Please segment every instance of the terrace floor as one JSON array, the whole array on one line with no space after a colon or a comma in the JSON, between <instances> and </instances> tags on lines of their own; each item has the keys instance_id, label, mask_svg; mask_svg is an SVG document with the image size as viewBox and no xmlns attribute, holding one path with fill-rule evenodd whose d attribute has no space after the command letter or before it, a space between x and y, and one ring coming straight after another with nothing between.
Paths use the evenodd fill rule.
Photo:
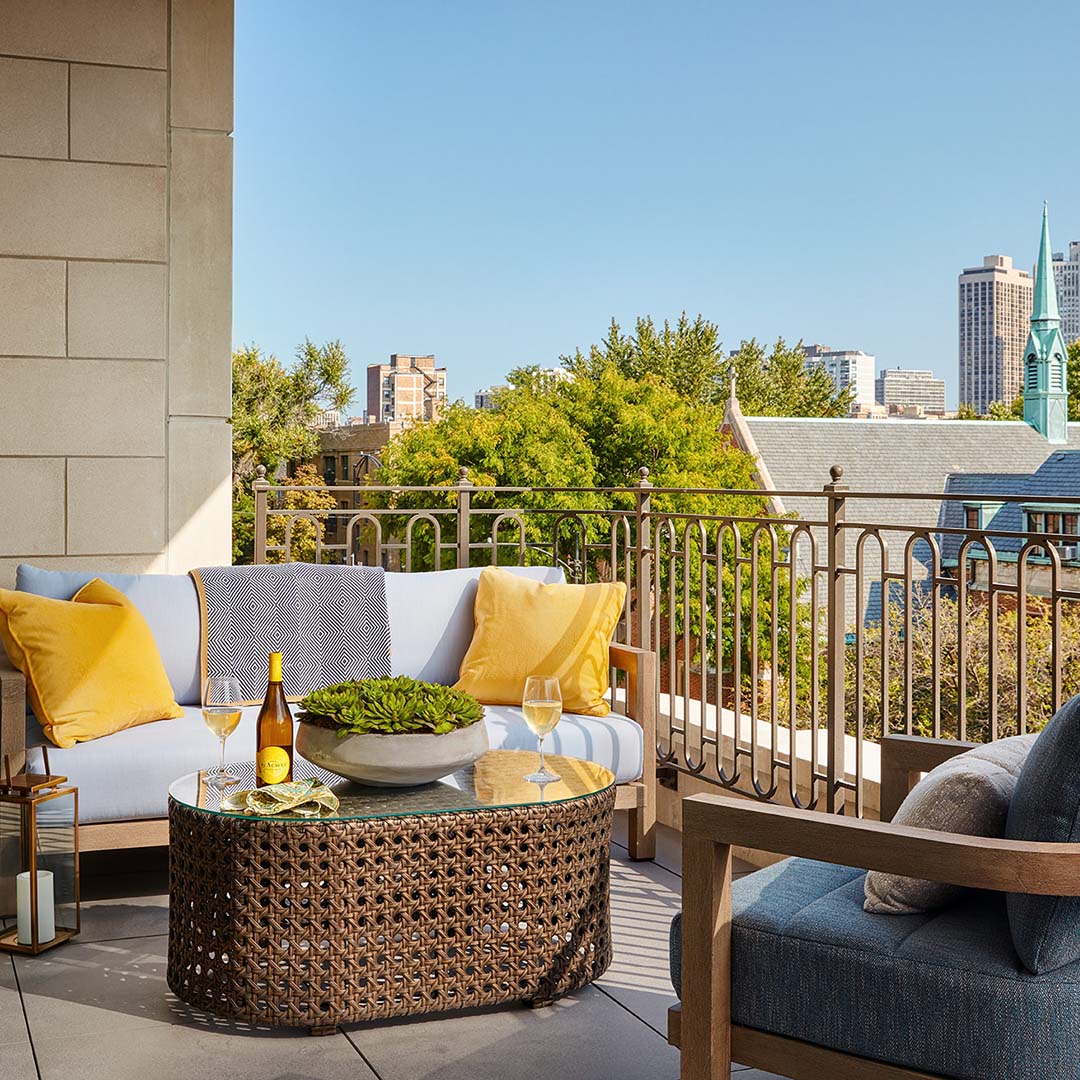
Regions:
<instances>
[{"instance_id":1,"label":"terrace floor","mask_svg":"<svg viewBox=\"0 0 1080 1080\"><path fill-rule=\"evenodd\" d=\"M546 1076L577 1080L676 1080L679 1069L677 1052L665 1043L666 1011L674 999L667 972L667 930L681 897L679 834L664 829L656 863L631 863L620 841L626 830L619 814L612 854L612 892L615 950L612 966L600 982L545 1009L506 1008L445 1016L343 1026L337 1034L316 1039L303 1032L244 1028L192 1011L166 988L167 879L165 850L95 854L83 857L83 930L75 941L33 959L0 954L0 1076L5 1080L116 1080L219 1076L226 1080L493 1080ZM769 1074L736 1067L738 1080L768 1080Z\"/></svg>"}]
</instances>

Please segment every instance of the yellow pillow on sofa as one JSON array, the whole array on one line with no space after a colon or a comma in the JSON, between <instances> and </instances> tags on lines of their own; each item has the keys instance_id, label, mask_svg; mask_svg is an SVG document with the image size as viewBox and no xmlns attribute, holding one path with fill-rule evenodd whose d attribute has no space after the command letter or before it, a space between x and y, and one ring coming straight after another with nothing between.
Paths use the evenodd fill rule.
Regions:
<instances>
[{"instance_id":1,"label":"yellow pillow on sofa","mask_svg":"<svg viewBox=\"0 0 1080 1080\"><path fill-rule=\"evenodd\" d=\"M474 610L475 634L461 665L456 689L466 691L485 704L520 704L526 678L531 675L558 676L565 711L596 716L608 715L610 705L603 699L609 688L609 643L622 610L626 591L624 583L602 583L585 585L545 584L496 568L486 568L480 576Z\"/></svg>"},{"instance_id":2,"label":"yellow pillow on sofa","mask_svg":"<svg viewBox=\"0 0 1080 1080\"><path fill-rule=\"evenodd\" d=\"M63 748L156 720L182 717L183 711L176 703L153 636L143 616L125 595L98 578L82 587L71 602L21 592L0 589L0 637L13 665L25 675L30 701L48 739Z\"/></svg>"}]
</instances>

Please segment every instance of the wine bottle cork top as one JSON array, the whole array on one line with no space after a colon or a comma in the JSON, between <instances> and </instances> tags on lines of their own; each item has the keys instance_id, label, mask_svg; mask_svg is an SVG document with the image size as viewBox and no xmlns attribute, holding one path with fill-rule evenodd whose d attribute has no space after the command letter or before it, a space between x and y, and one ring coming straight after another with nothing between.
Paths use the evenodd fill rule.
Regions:
<instances>
[{"instance_id":1,"label":"wine bottle cork top","mask_svg":"<svg viewBox=\"0 0 1080 1080\"><path fill-rule=\"evenodd\" d=\"M274 652L269 654L269 681L280 683L282 680L282 654L279 652Z\"/></svg>"}]
</instances>

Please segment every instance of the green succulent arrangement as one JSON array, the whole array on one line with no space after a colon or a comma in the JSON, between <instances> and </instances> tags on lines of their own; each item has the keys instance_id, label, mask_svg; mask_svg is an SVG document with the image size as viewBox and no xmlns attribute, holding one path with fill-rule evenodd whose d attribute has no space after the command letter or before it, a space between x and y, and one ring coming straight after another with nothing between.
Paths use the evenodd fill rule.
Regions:
<instances>
[{"instance_id":1,"label":"green succulent arrangement","mask_svg":"<svg viewBox=\"0 0 1080 1080\"><path fill-rule=\"evenodd\" d=\"M337 731L339 737L354 734L403 734L424 733L443 734L472 725L483 717L483 707L471 695L444 685L422 682L403 676L335 684L312 692L301 701L300 720Z\"/></svg>"}]
</instances>

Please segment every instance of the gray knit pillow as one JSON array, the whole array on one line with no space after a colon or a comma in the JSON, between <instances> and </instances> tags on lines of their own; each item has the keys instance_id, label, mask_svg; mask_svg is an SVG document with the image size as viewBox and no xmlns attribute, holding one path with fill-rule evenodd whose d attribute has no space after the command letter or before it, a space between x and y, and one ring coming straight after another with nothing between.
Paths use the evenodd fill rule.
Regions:
<instances>
[{"instance_id":1,"label":"gray knit pillow","mask_svg":"<svg viewBox=\"0 0 1080 1080\"><path fill-rule=\"evenodd\" d=\"M971 750L950 759L928 773L908 794L893 819L894 824L977 836L1000 837L1004 834L1009 805L1023 764L1037 736L1031 734L1000 740ZM962 891L955 886L871 870L866 876L864 910L884 914L911 914L945 907Z\"/></svg>"}]
</instances>

